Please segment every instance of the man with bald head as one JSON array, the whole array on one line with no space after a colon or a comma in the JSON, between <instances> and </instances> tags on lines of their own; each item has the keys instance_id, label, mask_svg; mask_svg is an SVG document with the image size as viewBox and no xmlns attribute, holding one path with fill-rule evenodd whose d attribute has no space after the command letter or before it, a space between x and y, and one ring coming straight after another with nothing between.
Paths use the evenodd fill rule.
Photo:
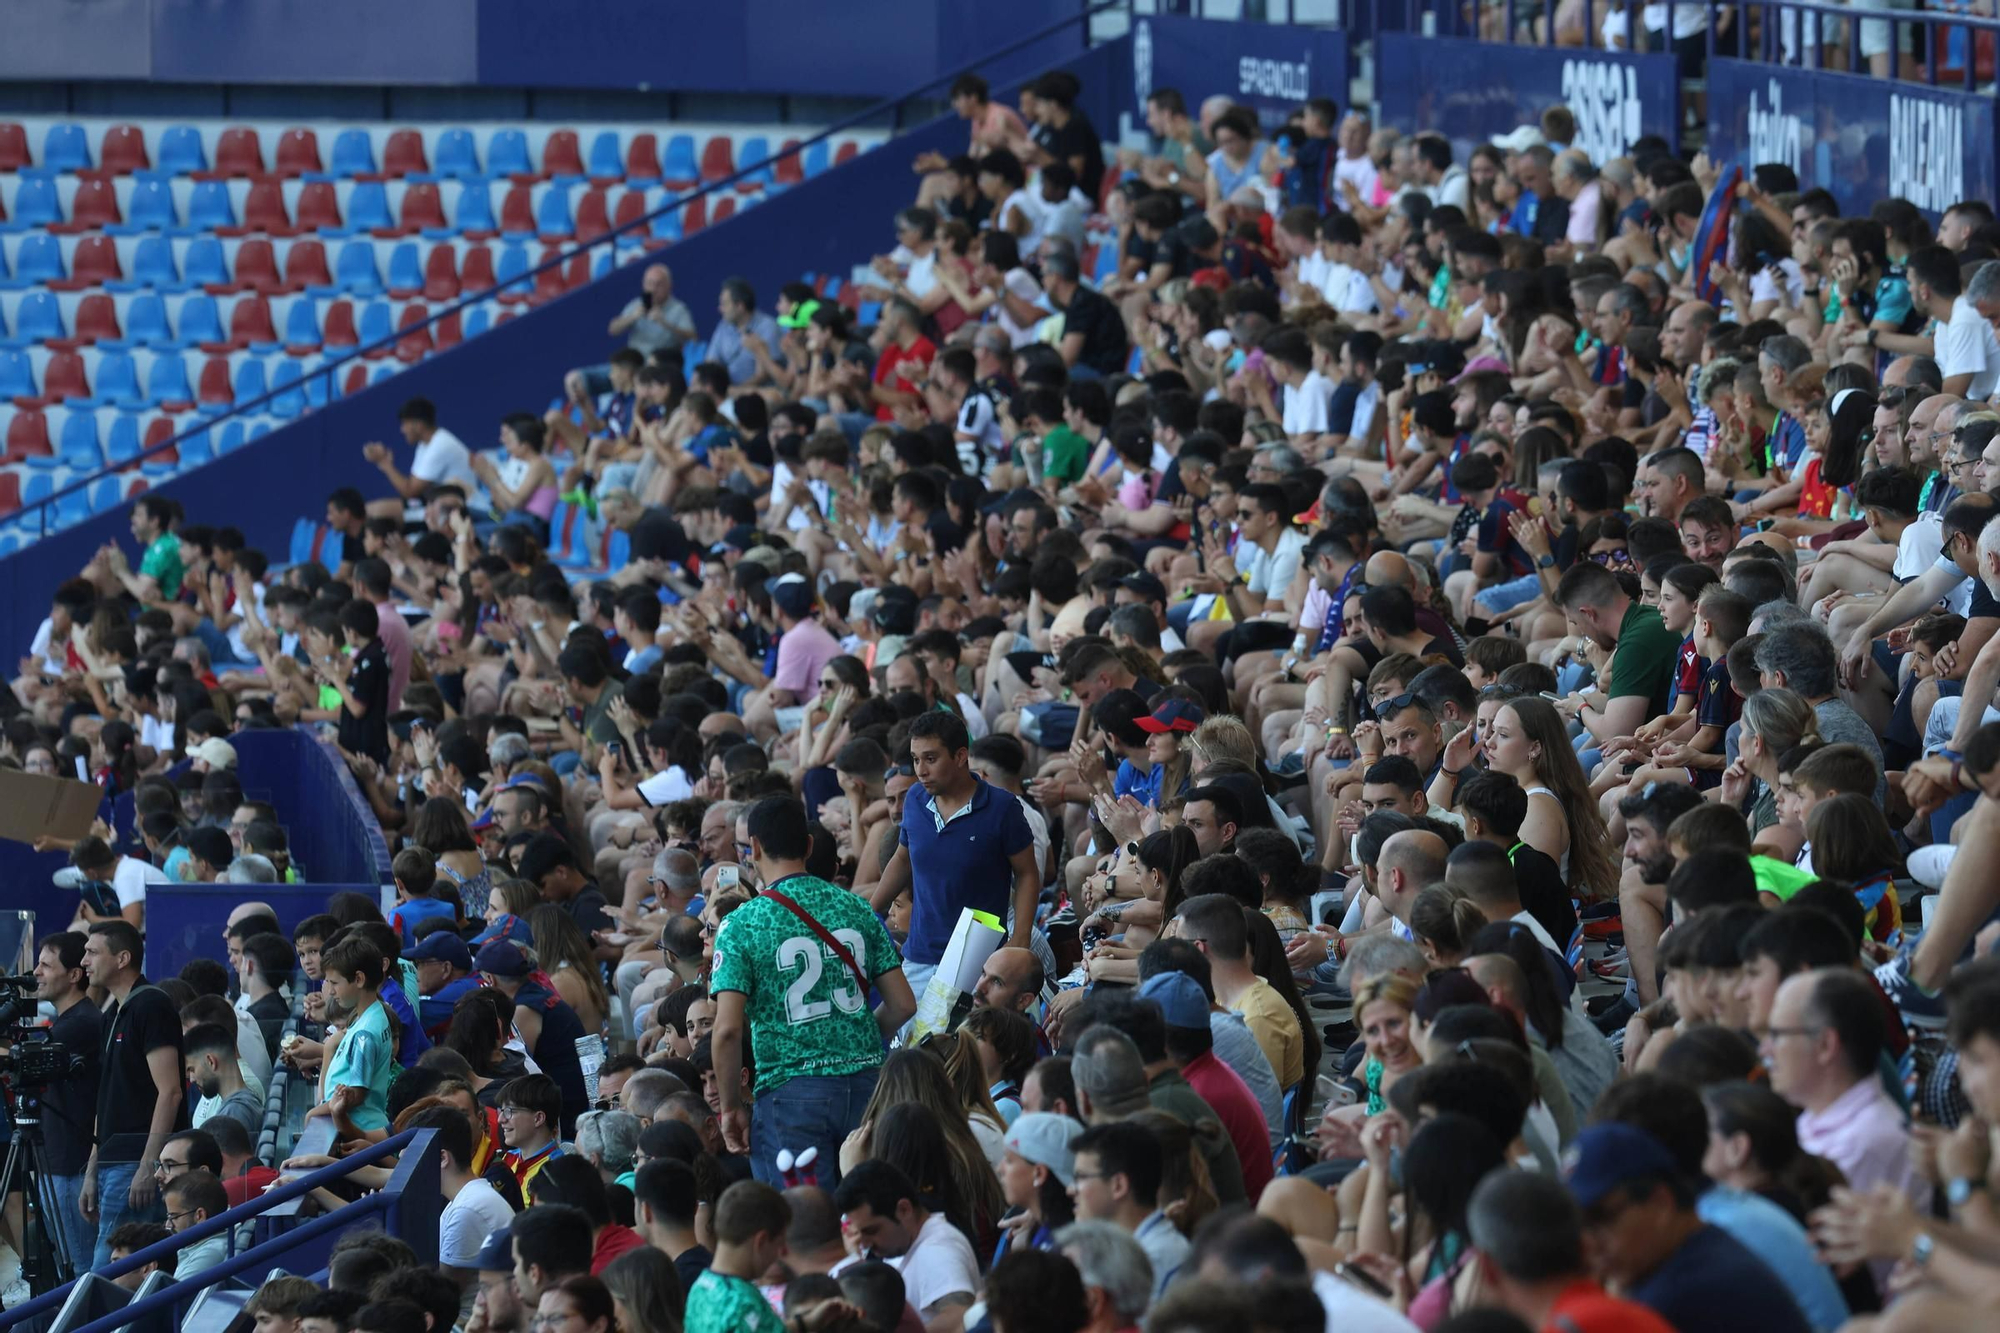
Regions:
<instances>
[{"instance_id":1,"label":"man with bald head","mask_svg":"<svg viewBox=\"0 0 2000 1333\"><path fill-rule=\"evenodd\" d=\"M990 955L975 986L974 994L975 1006L1007 1009L1026 1014L1030 1012L1040 996L1044 983L1042 964L1031 949L1004 946Z\"/></svg>"},{"instance_id":2,"label":"man with bald head","mask_svg":"<svg viewBox=\"0 0 2000 1333\"><path fill-rule=\"evenodd\" d=\"M1425 887L1445 881L1448 850L1443 838L1427 830L1415 829L1395 833L1383 843L1376 865L1375 893L1396 924L1389 929L1407 939L1409 914L1417 896Z\"/></svg>"},{"instance_id":3,"label":"man with bald head","mask_svg":"<svg viewBox=\"0 0 2000 1333\"><path fill-rule=\"evenodd\" d=\"M1965 405L1965 400L1946 393L1937 393L1923 399L1911 414L1904 436L1904 448L1910 467L1925 480L1919 499L1920 513L1941 513L1957 495L1941 465L1951 440L1951 429Z\"/></svg>"},{"instance_id":4,"label":"man with bald head","mask_svg":"<svg viewBox=\"0 0 2000 1333\"><path fill-rule=\"evenodd\" d=\"M1484 989L1494 1006L1512 1015L1535 1045L1547 1051L1580 1119L1586 1116L1606 1087L1615 1079L1620 1064L1617 1053L1589 1019L1572 1006L1563 1008L1563 1025L1558 1045L1550 1045L1550 1035L1538 1031L1527 1012L1528 979L1518 964L1505 954L1481 954L1467 959L1465 965L1470 975Z\"/></svg>"},{"instance_id":5,"label":"man with bald head","mask_svg":"<svg viewBox=\"0 0 2000 1333\"><path fill-rule=\"evenodd\" d=\"M1942 390L1942 375L1935 360L1929 356L1917 354L1897 356L1885 370L1881 383L1882 389L1921 386L1934 393Z\"/></svg>"},{"instance_id":6,"label":"man with bald head","mask_svg":"<svg viewBox=\"0 0 2000 1333\"><path fill-rule=\"evenodd\" d=\"M1364 580L1369 587L1396 586L1409 590L1416 604L1417 627L1431 638L1441 638L1448 643L1453 642L1449 624L1428 605L1428 589L1421 583L1410 561L1402 554L1393 550L1381 550L1370 555L1364 567Z\"/></svg>"},{"instance_id":7,"label":"man with bald head","mask_svg":"<svg viewBox=\"0 0 2000 1333\"><path fill-rule=\"evenodd\" d=\"M609 336L625 338L628 347L647 356L659 351L671 351L696 337L696 329L689 307L673 295L673 275L666 264L651 264L642 273L641 294L630 301L610 323L607 330Z\"/></svg>"}]
</instances>

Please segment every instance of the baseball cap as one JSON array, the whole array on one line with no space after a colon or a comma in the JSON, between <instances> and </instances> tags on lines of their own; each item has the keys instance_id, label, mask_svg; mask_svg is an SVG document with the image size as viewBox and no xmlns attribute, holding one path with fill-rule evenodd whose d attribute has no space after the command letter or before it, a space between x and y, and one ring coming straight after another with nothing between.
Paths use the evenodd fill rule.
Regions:
<instances>
[{"instance_id":1,"label":"baseball cap","mask_svg":"<svg viewBox=\"0 0 2000 1333\"><path fill-rule=\"evenodd\" d=\"M480 1251L473 1267L481 1271L502 1272L512 1272L515 1266L511 1240L511 1222L490 1233Z\"/></svg>"},{"instance_id":2,"label":"baseball cap","mask_svg":"<svg viewBox=\"0 0 2000 1333\"><path fill-rule=\"evenodd\" d=\"M820 307L820 302L816 299L809 299L795 305L789 314L778 316L776 320L780 327L791 329L800 329L806 327L812 316Z\"/></svg>"},{"instance_id":3,"label":"baseball cap","mask_svg":"<svg viewBox=\"0 0 2000 1333\"><path fill-rule=\"evenodd\" d=\"M710 549L712 554L721 554L724 550L747 551L755 544L757 536L755 529L748 525L738 524L729 529L720 541L716 542Z\"/></svg>"},{"instance_id":4,"label":"baseball cap","mask_svg":"<svg viewBox=\"0 0 2000 1333\"><path fill-rule=\"evenodd\" d=\"M1617 1188L1637 1179L1674 1178L1680 1169L1671 1152L1652 1135L1636 1127L1618 1122L1601 1122L1582 1131L1564 1155L1565 1179L1580 1208L1590 1209Z\"/></svg>"},{"instance_id":5,"label":"baseball cap","mask_svg":"<svg viewBox=\"0 0 2000 1333\"><path fill-rule=\"evenodd\" d=\"M237 763L237 755L233 746L227 741L217 737L211 737L198 743L190 743L186 748L187 757L201 760L209 765L211 769L222 769L233 770Z\"/></svg>"},{"instance_id":6,"label":"baseball cap","mask_svg":"<svg viewBox=\"0 0 2000 1333\"><path fill-rule=\"evenodd\" d=\"M1074 1142L1084 1131L1082 1125L1070 1117L1056 1114L1030 1112L1019 1115L1004 1137L1004 1146L1027 1162L1048 1168L1066 1188L1074 1184Z\"/></svg>"},{"instance_id":7,"label":"baseball cap","mask_svg":"<svg viewBox=\"0 0 2000 1333\"><path fill-rule=\"evenodd\" d=\"M1546 145L1546 141L1539 128L1533 125L1522 124L1506 135L1497 137L1492 141L1495 146L1509 153L1520 153L1534 147Z\"/></svg>"},{"instance_id":8,"label":"baseball cap","mask_svg":"<svg viewBox=\"0 0 2000 1333\"><path fill-rule=\"evenodd\" d=\"M1118 580L1121 587L1151 601L1166 602L1166 591L1164 583L1156 576L1144 571L1137 571Z\"/></svg>"},{"instance_id":9,"label":"baseball cap","mask_svg":"<svg viewBox=\"0 0 2000 1333\"><path fill-rule=\"evenodd\" d=\"M1135 723L1141 730L1154 734L1170 732L1191 733L1205 720L1205 711L1198 705L1175 697L1164 703L1150 715L1136 718Z\"/></svg>"},{"instance_id":10,"label":"baseball cap","mask_svg":"<svg viewBox=\"0 0 2000 1333\"><path fill-rule=\"evenodd\" d=\"M473 822L470 827L472 831L479 832L493 827L496 822L496 811L489 805Z\"/></svg>"},{"instance_id":11,"label":"baseball cap","mask_svg":"<svg viewBox=\"0 0 2000 1333\"><path fill-rule=\"evenodd\" d=\"M1142 984L1139 992L1141 997L1155 1001L1161 1008L1165 1023L1170 1027L1206 1030L1209 1026L1210 1001L1198 982L1186 973L1169 971L1157 974Z\"/></svg>"},{"instance_id":12,"label":"baseball cap","mask_svg":"<svg viewBox=\"0 0 2000 1333\"><path fill-rule=\"evenodd\" d=\"M439 929L427 934L412 947L404 952L404 957L412 961L445 961L461 971L472 970L472 957L466 943L450 930Z\"/></svg>"},{"instance_id":13,"label":"baseball cap","mask_svg":"<svg viewBox=\"0 0 2000 1333\"><path fill-rule=\"evenodd\" d=\"M475 969L480 972L507 978L523 977L529 975L531 969L526 959L516 946L504 940L492 940L482 946L473 961Z\"/></svg>"},{"instance_id":14,"label":"baseball cap","mask_svg":"<svg viewBox=\"0 0 2000 1333\"><path fill-rule=\"evenodd\" d=\"M802 574L786 574L767 580L764 586L774 605L792 619L801 619L810 613L815 603L812 585Z\"/></svg>"}]
</instances>

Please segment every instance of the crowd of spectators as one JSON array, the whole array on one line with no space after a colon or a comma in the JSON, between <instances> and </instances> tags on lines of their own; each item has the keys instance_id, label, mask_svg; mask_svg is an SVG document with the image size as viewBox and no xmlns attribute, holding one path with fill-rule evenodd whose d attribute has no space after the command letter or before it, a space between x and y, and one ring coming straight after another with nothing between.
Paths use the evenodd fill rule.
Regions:
<instances>
[{"instance_id":1,"label":"crowd of spectators","mask_svg":"<svg viewBox=\"0 0 2000 1333\"><path fill-rule=\"evenodd\" d=\"M1857 218L1777 165L1732 184L1653 139L1594 163L1561 108L1468 156L1314 99L1284 122L1154 89L1147 148L1106 149L1063 74L1000 106L975 77L953 88L967 151L925 158L868 290L873 328L807 287L725 282L704 359L682 374L695 320L656 265L610 330L629 346L568 376L558 405L505 418L497 452L470 450L418 399L399 414L413 460L367 445L394 498L328 497L340 558L284 569L156 496L134 507L137 567L113 545L60 588L16 683L0 761L132 793L137 823L70 846L77 920L41 940L40 991L64 1040L97 1052L56 1153L73 1262L99 1268L393 1133L433 1130L445 1197L433 1266L378 1231L344 1237L323 1286L273 1278L254 1297L260 1333L762 1330L1684 1330L1974 1327L2000 1291L1989 1113L2000 1116L2000 878L2000 504L2000 226L1977 200L1930 221L1896 198ZM258 901L231 913L222 964L142 978L146 886L170 879L306 884L274 812L236 779L232 733L299 723L337 747L395 851L393 903L339 893L287 933ZM277 1061L309 1080L338 1152L260 1165L249 1147ZM329 1210L388 1180L388 1165L358 1167L313 1197ZM221 1234L179 1250L179 1278L220 1261ZM1699 222L1717 190L1721 257Z\"/></svg>"}]
</instances>

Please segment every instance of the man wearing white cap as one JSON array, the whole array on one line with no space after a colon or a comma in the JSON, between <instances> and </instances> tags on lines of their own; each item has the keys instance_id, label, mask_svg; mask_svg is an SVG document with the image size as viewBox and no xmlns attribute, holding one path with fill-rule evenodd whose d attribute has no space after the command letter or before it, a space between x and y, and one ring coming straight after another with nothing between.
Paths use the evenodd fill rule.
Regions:
<instances>
[{"instance_id":1,"label":"man wearing white cap","mask_svg":"<svg viewBox=\"0 0 2000 1333\"><path fill-rule=\"evenodd\" d=\"M1073 1218L1074 1209L1068 1195L1075 1182L1074 1142L1084 1131L1084 1125L1069 1116L1042 1112L1029 1112L1021 1114L1007 1131L999 1174L1004 1197L1011 1208L1023 1210L1025 1220L1017 1218L1004 1231L994 1262L1017 1244L1037 1250L1055 1249L1054 1232Z\"/></svg>"},{"instance_id":2,"label":"man wearing white cap","mask_svg":"<svg viewBox=\"0 0 2000 1333\"><path fill-rule=\"evenodd\" d=\"M234 771L237 764L237 755L232 743L218 737L211 737L196 743L190 743L186 749L193 771L200 773L215 771Z\"/></svg>"}]
</instances>

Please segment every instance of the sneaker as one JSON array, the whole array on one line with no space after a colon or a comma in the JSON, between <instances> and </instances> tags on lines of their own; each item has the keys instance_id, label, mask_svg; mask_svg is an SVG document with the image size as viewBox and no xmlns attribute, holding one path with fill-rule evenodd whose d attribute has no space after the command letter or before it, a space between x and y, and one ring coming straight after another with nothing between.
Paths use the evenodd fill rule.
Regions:
<instances>
[{"instance_id":1,"label":"sneaker","mask_svg":"<svg viewBox=\"0 0 2000 1333\"><path fill-rule=\"evenodd\" d=\"M1906 1022L1912 1026L1928 1029L1942 1029L1946 1022L1946 1010L1941 994L1924 991L1909 975L1909 957L1907 953L1878 967L1874 973L1875 980L1890 1001L1897 1007Z\"/></svg>"}]
</instances>

